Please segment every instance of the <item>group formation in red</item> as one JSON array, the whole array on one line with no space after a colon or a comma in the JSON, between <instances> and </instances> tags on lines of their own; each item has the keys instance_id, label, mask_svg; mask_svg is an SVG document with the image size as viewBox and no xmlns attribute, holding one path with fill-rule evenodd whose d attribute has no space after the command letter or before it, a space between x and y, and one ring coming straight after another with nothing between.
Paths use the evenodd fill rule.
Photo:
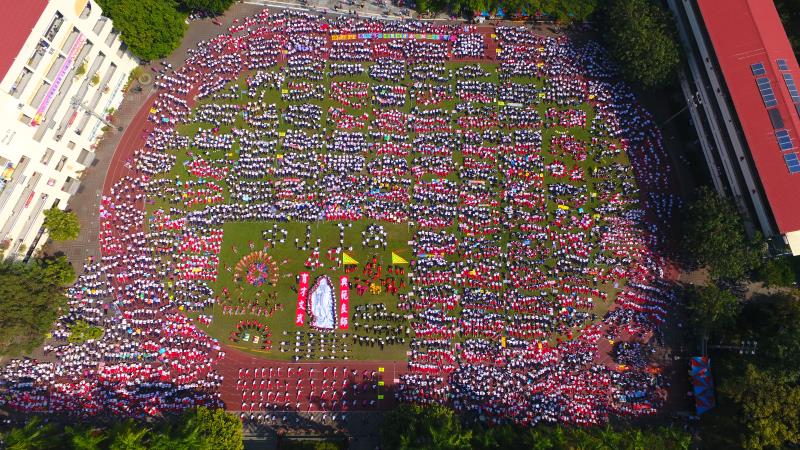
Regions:
<instances>
[{"instance_id":1,"label":"group formation in red","mask_svg":"<svg viewBox=\"0 0 800 450\"><path fill-rule=\"evenodd\" d=\"M410 282L391 288L411 332L406 369L391 382L394 401L444 404L491 422L596 424L611 415L653 414L666 399L667 382L650 358L673 296L658 249L674 206L668 164L658 128L618 77L599 45L537 35L524 27L479 28L420 21L384 21L265 10L192 50L186 64L158 79L159 95L150 110L145 143L135 156L135 164L102 198L100 221L101 260L88 262L69 296L69 310L59 319L45 349L47 360L15 359L0 371L0 404L13 409L89 416L103 414L143 417L199 405L222 406L254 419L285 410L343 411L376 407L371 395L386 379L364 369L316 362L316 374L301 363L281 363L280 367L227 367L226 349L197 326L215 320L206 314L191 320L186 313L201 310L219 301L209 284L217 279L225 222L336 222L409 223L411 262L398 276ZM79 319L104 329L102 339L68 344L69 326ZM273 346L269 318L240 322L235 336L255 336ZM176 150L189 151L185 178L165 177L177 163ZM265 283L268 265L246 267L247 283ZM147 213L146 204L156 197L172 206ZM192 136L183 136L176 127L198 123ZM279 92L282 107L265 100L266 92ZM240 393L242 403L227 401L227 391Z\"/></svg>"}]
</instances>

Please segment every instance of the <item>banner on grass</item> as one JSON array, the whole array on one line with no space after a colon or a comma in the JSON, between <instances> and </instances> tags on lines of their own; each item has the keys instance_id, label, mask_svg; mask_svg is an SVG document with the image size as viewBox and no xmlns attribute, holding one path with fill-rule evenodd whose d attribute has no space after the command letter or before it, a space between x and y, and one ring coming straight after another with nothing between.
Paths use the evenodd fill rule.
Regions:
<instances>
[{"instance_id":1,"label":"banner on grass","mask_svg":"<svg viewBox=\"0 0 800 450\"><path fill-rule=\"evenodd\" d=\"M304 325L307 307L306 305L307 301L309 281L310 276L309 272L301 272L299 278L298 292L296 314L296 318L295 322L296 326L300 326Z\"/></svg>"},{"instance_id":2,"label":"banner on grass","mask_svg":"<svg viewBox=\"0 0 800 450\"><path fill-rule=\"evenodd\" d=\"M346 330L349 328L349 281L347 276L340 276L340 298L339 321L339 329Z\"/></svg>"}]
</instances>

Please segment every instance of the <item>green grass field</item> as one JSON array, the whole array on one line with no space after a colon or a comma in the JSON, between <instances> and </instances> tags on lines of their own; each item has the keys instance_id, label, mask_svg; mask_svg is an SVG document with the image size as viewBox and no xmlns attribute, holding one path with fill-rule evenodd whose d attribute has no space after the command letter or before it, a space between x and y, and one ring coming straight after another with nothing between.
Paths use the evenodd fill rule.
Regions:
<instances>
[{"instance_id":1,"label":"green grass field","mask_svg":"<svg viewBox=\"0 0 800 450\"><path fill-rule=\"evenodd\" d=\"M361 345L354 343L354 334L367 338L386 337L363 329L338 330L325 336L326 346L322 347L319 334L312 338L307 333L313 333L309 326L296 327L294 323L296 299L297 275L307 269L305 263L319 239L320 262L325 266L311 271L311 285L318 276L329 275L335 287L340 276L345 274L339 254L331 261L327 256L327 250L340 246L337 222L304 223L300 222L277 223L287 233L283 243L277 242L272 246L264 240L262 233L277 224L273 222L238 222L224 224L224 239L219 257L218 278L209 284L221 301L211 309L189 312L195 317L201 314L214 316L210 326L200 326L224 343L268 359L289 360L298 355L315 360L329 357L368 360L385 360L406 359L410 339L405 332L400 334L406 342L392 345ZM349 249L348 254L361 263L350 277L362 277L363 265L375 257L380 265L387 267L393 251L410 261L414 256L409 245L416 228L405 224L381 223L389 237L386 249L361 246L362 233L373 220L358 220L345 229L344 248ZM246 254L263 249L277 264L277 285L256 287L234 279L235 266ZM308 103L319 105L323 111L322 128L306 131L330 136L335 128L325 120L329 107L336 106L351 114L367 113L374 119L375 113L371 104L361 110L342 105L329 98L292 102L281 99L281 90L261 89L263 102L276 105L279 111L291 104ZM216 160L235 160L240 149L237 142L231 151L201 151L195 148L171 150L177 161L172 171L162 177L171 180L196 180L182 164L191 159L190 152L212 162ZM271 333L272 348L264 351L262 342L231 341L231 337L240 321L257 320L267 325ZM387 293L358 295L351 285L351 322L357 322L356 309L366 305L385 305L387 313L410 314L397 308L398 296ZM585 184L594 192L597 183L608 181L592 177L593 169L613 163L628 164L624 153L612 160L604 160L600 165L590 158L583 162L560 158L569 167L576 165L587 173ZM556 133L568 132L585 143L590 137L588 129L552 127L543 129L542 159L545 165L555 160L549 149L550 138ZM609 302L597 301L594 313L601 317L606 312L620 286L600 285L601 290L609 293ZM178 127L180 133L191 138L200 128L209 129L212 124L196 122ZM219 133L224 134L248 126L243 117L239 114L233 124L219 126ZM155 199L149 207L150 212L175 206L164 197ZM356 81L376 83L365 73L357 76L336 77L335 81ZM459 101L457 97L438 105L420 108L454 110ZM492 64L481 64L491 75L481 80L499 83L499 78ZM411 324L407 319L396 324L373 320L372 325L392 325L404 330ZM241 105L253 100L243 91L239 97L224 102ZM579 107L587 113L587 123L591 123L596 114L591 105L585 103ZM565 109L554 104L541 102L536 107L542 118L547 108ZM245 313L236 315L222 314L225 306L245 309ZM271 316L252 314L250 308L275 309ZM226 202L230 202L230 190L224 181L215 183L223 188L222 194ZM311 248L300 249L305 243L306 229L309 225L311 229ZM529 83L540 87L544 81L514 78L514 83ZM543 264L542 270L551 270L557 261L549 257ZM282 119L276 128L281 134L292 128ZM546 207L548 214L553 216L558 206L551 200ZM409 99L400 111L410 113L415 103ZM453 162L458 165L464 160L459 150L453 154ZM408 293L410 284L407 274L402 277L406 286L399 294ZM600 204L591 200L585 207L589 213ZM510 234L504 231L498 241L503 245L508 241ZM294 352L297 345L304 350L310 342L313 352ZM238 85L244 89L247 73L239 79ZM545 185L555 182L551 175L545 174ZM406 157L410 167L416 156L413 152ZM452 173L446 178L458 182L458 173ZM454 124L459 114L453 111L450 124ZM407 75L402 84L411 86L412 80ZM456 69L462 64L448 63L448 69ZM456 225L447 230L461 236ZM200 210L203 205L195 205L184 210ZM457 317L461 310L457 308L448 314ZM549 340L553 341L564 335L554 333ZM332 80L326 77L321 83L327 87ZM436 177L429 174L422 177L423 182ZM367 163L377 156L370 154L365 156ZM408 133L408 143L416 137L414 133ZM331 343L336 340L337 351L333 353ZM266 176L261 181L274 181L274 177ZM448 256L449 261L458 261L458 256ZM202 100L199 106L213 101ZM497 110L496 104L485 104ZM299 330L302 334L298 339L295 335ZM280 157L275 155L276 167ZM622 190L617 182L616 191Z\"/></svg>"}]
</instances>

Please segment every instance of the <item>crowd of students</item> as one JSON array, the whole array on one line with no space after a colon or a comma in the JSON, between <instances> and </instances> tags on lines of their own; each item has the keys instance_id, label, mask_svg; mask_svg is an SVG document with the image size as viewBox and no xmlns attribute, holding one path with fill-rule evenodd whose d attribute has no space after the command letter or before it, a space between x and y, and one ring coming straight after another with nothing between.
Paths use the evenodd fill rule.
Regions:
<instances>
[{"instance_id":1,"label":"crowd of students","mask_svg":"<svg viewBox=\"0 0 800 450\"><path fill-rule=\"evenodd\" d=\"M655 412L664 397L664 381L646 364L630 364L633 345L617 352L623 367L598 363L602 340L647 341L663 321L672 298L656 248L660 229L644 220L647 210L666 221L670 216L669 171L657 126L638 105L594 44L577 46L566 39L537 36L525 28L503 27L487 30L417 21L388 22L349 18L327 19L299 12L271 13L265 10L192 50L185 65L162 76L143 147L136 155L136 167L103 196L100 213L101 261L89 263L70 293L70 308L59 320L47 349L50 361L15 360L0 371L0 403L21 410L91 414L154 415L190 406L220 404L221 377L214 368L226 355L219 343L202 332L183 311L204 309L219 300L208 283L217 279L222 224L237 221L337 221L408 222L412 229L409 289L394 294L409 319L380 311L356 309L357 328L373 317L390 322L381 329L380 344L410 341L408 373L402 376L395 395L402 401L448 404L489 421L599 423L610 414L642 414ZM287 373L291 384L243 367L236 382L243 403L224 406L256 415L299 404L300 398L317 397L323 408L359 407L359 400L347 396L349 374L333 373L318 386ZM103 337L83 343L66 343L70 325L79 319L104 329ZM175 169L174 151L188 148L187 179L164 177ZM385 248L386 233L376 224L362 237L364 247ZM446 60L496 60L496 70L475 63L448 68ZM279 91L287 106L278 108L264 99L266 90ZM148 215L144 207L158 197L171 205ZM180 136L175 127L199 122L192 136ZM360 33L394 33L392 38L368 39ZM325 111L317 103L322 93L335 105ZM487 55L492 32L496 34L497 55ZM367 74L370 82L347 80L348 76ZM423 40L421 32L454 39ZM331 41L340 34L353 34L352 41ZM246 87L231 82L247 72ZM599 318L593 311L601 304L609 311ZM279 125L290 125L294 130L278 132ZM540 112L542 103L559 105ZM376 61L366 69L357 62ZM226 104L244 98L246 105Z\"/></svg>"}]
</instances>

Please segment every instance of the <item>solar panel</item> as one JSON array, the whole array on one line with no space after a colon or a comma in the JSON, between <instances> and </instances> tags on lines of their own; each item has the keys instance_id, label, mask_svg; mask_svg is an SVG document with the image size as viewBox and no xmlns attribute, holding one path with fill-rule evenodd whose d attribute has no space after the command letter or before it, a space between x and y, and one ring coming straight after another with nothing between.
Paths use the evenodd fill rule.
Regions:
<instances>
[{"instance_id":1,"label":"solar panel","mask_svg":"<svg viewBox=\"0 0 800 450\"><path fill-rule=\"evenodd\" d=\"M789 70L787 62L785 59L779 59L776 61L778 66L779 70L783 71L787 71Z\"/></svg>"},{"instance_id":2,"label":"solar panel","mask_svg":"<svg viewBox=\"0 0 800 450\"><path fill-rule=\"evenodd\" d=\"M787 151L793 149L794 145L791 138L786 130L779 130L775 132L775 133L779 146L782 151Z\"/></svg>"},{"instance_id":3,"label":"solar panel","mask_svg":"<svg viewBox=\"0 0 800 450\"><path fill-rule=\"evenodd\" d=\"M756 76L760 75L764 75L766 72L764 65L761 63L756 63L758 64L752 64L751 67L752 74Z\"/></svg>"},{"instance_id":4,"label":"solar panel","mask_svg":"<svg viewBox=\"0 0 800 450\"><path fill-rule=\"evenodd\" d=\"M770 107L777 105L777 101L769 79L765 77L760 77L756 79L756 81L758 86L765 106Z\"/></svg>"},{"instance_id":5,"label":"solar panel","mask_svg":"<svg viewBox=\"0 0 800 450\"><path fill-rule=\"evenodd\" d=\"M798 159L798 156L795 152L790 154L784 155L784 159L787 166L791 174L800 173L800 159Z\"/></svg>"},{"instance_id":6,"label":"solar panel","mask_svg":"<svg viewBox=\"0 0 800 450\"><path fill-rule=\"evenodd\" d=\"M800 93L799 93L795 82L792 75L787 73L788 74L783 74L783 77L788 90L792 99L794 103L800 103Z\"/></svg>"}]
</instances>

